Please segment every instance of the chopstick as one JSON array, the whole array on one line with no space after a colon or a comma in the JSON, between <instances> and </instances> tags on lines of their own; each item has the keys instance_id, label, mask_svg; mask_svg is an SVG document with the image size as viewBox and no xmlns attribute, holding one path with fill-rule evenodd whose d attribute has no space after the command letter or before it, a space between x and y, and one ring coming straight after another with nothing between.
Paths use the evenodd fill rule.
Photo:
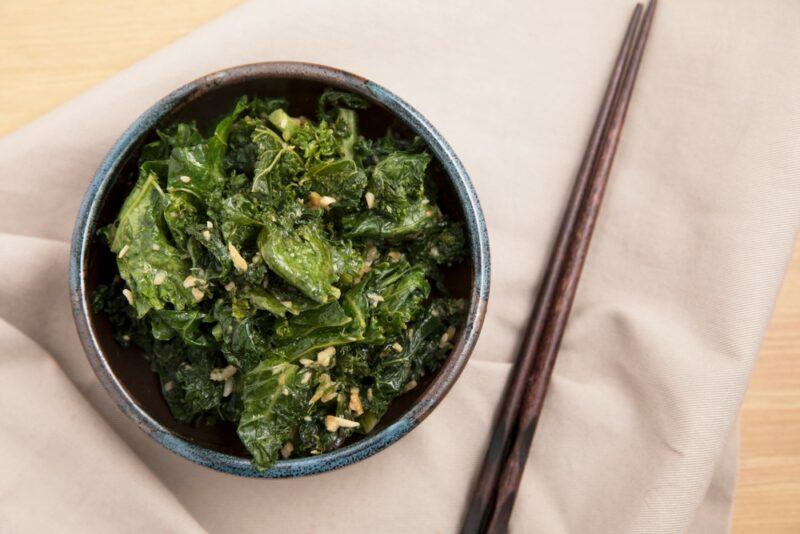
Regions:
<instances>
[{"instance_id":1,"label":"chopstick","mask_svg":"<svg viewBox=\"0 0 800 534\"><path fill-rule=\"evenodd\" d=\"M505 532L541 410L545 394L582 269L628 107L634 83L652 21L656 0L650 0L642 22L642 5L636 5L614 67L558 233L536 302L533 308L481 470L473 489L473 493L462 528L462 534Z\"/></svg>"},{"instance_id":2,"label":"chopstick","mask_svg":"<svg viewBox=\"0 0 800 534\"><path fill-rule=\"evenodd\" d=\"M583 199L590 174L601 147L608 120L624 73L624 68L630 54L636 29L641 17L642 6L637 4L630 22L610 79L586 150L574 184L540 289L523 337L523 341L507 386L501 410L496 421L483 466L475 485L472 499L468 507L462 530L464 534L480 533L484 527L484 515L496 497L495 492L501 469L508 452L511 436L515 429L521 403L532 369L535 354L545 323L546 312L551 306L555 293L558 280L575 223L578 210Z\"/></svg>"}]
</instances>

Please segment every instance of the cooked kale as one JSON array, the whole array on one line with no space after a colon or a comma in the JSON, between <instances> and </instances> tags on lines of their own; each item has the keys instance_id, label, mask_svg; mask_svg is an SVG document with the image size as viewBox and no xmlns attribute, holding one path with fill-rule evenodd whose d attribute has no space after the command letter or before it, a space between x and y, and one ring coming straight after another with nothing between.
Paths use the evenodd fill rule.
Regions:
<instances>
[{"instance_id":1,"label":"cooked kale","mask_svg":"<svg viewBox=\"0 0 800 534\"><path fill-rule=\"evenodd\" d=\"M163 395L176 419L200 425L232 420L257 469L267 469L281 457L319 454L338 446L353 433L370 433L397 396L414 387L423 374L435 372L451 348L453 336L463 319L461 302L445 295L442 269L462 260L466 244L461 225L445 217L436 203L430 176L431 157L420 140L390 130L381 139L367 139L358 132L359 115L368 103L358 96L328 89L319 98L316 120L291 115L288 100L242 97L206 138L194 124L175 124L141 149L138 179L114 223L100 230L116 258L118 274L112 283L99 287L93 297L94 309L108 316L120 344L140 346L160 380Z\"/></svg>"}]
</instances>

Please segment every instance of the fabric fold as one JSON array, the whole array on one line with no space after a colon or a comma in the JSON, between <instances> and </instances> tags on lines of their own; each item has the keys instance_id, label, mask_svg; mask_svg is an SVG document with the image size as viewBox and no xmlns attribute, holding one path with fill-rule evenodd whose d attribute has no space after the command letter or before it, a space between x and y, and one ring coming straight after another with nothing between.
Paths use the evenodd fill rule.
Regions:
<instances>
[{"instance_id":1,"label":"fabric fold","mask_svg":"<svg viewBox=\"0 0 800 534\"><path fill-rule=\"evenodd\" d=\"M63 532L113 532L162 531L203 532L201 527L166 488L80 395L47 353L34 342L0 320L0 405L3 411L3 431L0 435L0 469L3 473L0 483L0 512L5 526L17 531L49 531L56 527Z\"/></svg>"},{"instance_id":2,"label":"fabric fold","mask_svg":"<svg viewBox=\"0 0 800 534\"><path fill-rule=\"evenodd\" d=\"M120 531L252 531L453 532L458 526L473 476L477 473L499 399L631 6L629 0L476 4L469 2L331 3L300 0L291 3L252 2L222 17L0 141L0 252L7 261L0 265L0 406L5 431L0 435L0 467L12 475L0 482L0 513L13 530ZM66 284L68 243L79 202L104 154L135 117L174 88L207 72L242 63L288 59L323 63L361 74L394 91L422 112L443 133L470 172L486 215L492 252L492 292L484 329L468 368L440 407L409 435L376 456L344 469L308 479L253 481L212 472L174 456L139 430L118 411L92 374L72 326ZM799 53L800 4L673 0L659 7L603 207L512 520L512 532L725 532L729 527L737 448L736 416L800 225L800 104L800 74L791 67Z\"/></svg>"}]
</instances>

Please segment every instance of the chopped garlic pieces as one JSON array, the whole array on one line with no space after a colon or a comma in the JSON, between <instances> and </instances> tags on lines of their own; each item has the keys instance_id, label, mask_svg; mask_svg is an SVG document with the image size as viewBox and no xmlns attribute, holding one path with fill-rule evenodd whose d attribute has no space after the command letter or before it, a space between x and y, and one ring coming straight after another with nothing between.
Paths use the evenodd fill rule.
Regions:
<instances>
[{"instance_id":1,"label":"chopped garlic pieces","mask_svg":"<svg viewBox=\"0 0 800 534\"><path fill-rule=\"evenodd\" d=\"M130 305L134 305L134 296L131 290L126 288L121 291Z\"/></svg>"},{"instance_id":2,"label":"chopped garlic pieces","mask_svg":"<svg viewBox=\"0 0 800 534\"><path fill-rule=\"evenodd\" d=\"M125 244L119 252L118 254L118 258L121 259L123 258L129 249L129 245Z\"/></svg>"},{"instance_id":3,"label":"chopped garlic pieces","mask_svg":"<svg viewBox=\"0 0 800 534\"><path fill-rule=\"evenodd\" d=\"M358 422L349 420L344 418L330 415L325 417L325 425L326 429L330 432L336 432L340 428L355 428L359 426Z\"/></svg>"},{"instance_id":4,"label":"chopped garlic pieces","mask_svg":"<svg viewBox=\"0 0 800 534\"><path fill-rule=\"evenodd\" d=\"M358 387L351 387L348 407L352 411L357 415L361 415L364 411L362 405Z\"/></svg>"},{"instance_id":5,"label":"chopped garlic pieces","mask_svg":"<svg viewBox=\"0 0 800 534\"><path fill-rule=\"evenodd\" d=\"M367 293L366 295L368 299L372 302L373 305L376 305L381 302L384 302L384 297L378 294L374 293Z\"/></svg>"},{"instance_id":6,"label":"chopped garlic pieces","mask_svg":"<svg viewBox=\"0 0 800 534\"><path fill-rule=\"evenodd\" d=\"M329 366L331 362L331 358L336 354L336 347L330 346L321 351L317 353L317 361L321 366L325 367Z\"/></svg>"},{"instance_id":7,"label":"chopped garlic pieces","mask_svg":"<svg viewBox=\"0 0 800 534\"><path fill-rule=\"evenodd\" d=\"M234 384L234 380L231 376L229 378L225 380L223 388L223 398L230 396L233 391Z\"/></svg>"},{"instance_id":8,"label":"chopped garlic pieces","mask_svg":"<svg viewBox=\"0 0 800 534\"><path fill-rule=\"evenodd\" d=\"M319 376L319 384L315 392L309 401L309 404L313 404L319 400L326 402L336 396L336 389L330 377L327 373L324 373Z\"/></svg>"},{"instance_id":9,"label":"chopped garlic pieces","mask_svg":"<svg viewBox=\"0 0 800 534\"><path fill-rule=\"evenodd\" d=\"M312 191L309 195L308 200L308 205L313 208L328 208L338 200L334 197L326 196L322 196L317 193Z\"/></svg>"},{"instance_id":10,"label":"chopped garlic pieces","mask_svg":"<svg viewBox=\"0 0 800 534\"><path fill-rule=\"evenodd\" d=\"M324 403L328 402L332 400L338 396L338 394L335 389L322 396L323 397L319 400Z\"/></svg>"},{"instance_id":11,"label":"chopped garlic pieces","mask_svg":"<svg viewBox=\"0 0 800 534\"><path fill-rule=\"evenodd\" d=\"M444 348L455 335L455 326L450 326L442 335L439 342L439 348Z\"/></svg>"},{"instance_id":12,"label":"chopped garlic pieces","mask_svg":"<svg viewBox=\"0 0 800 534\"><path fill-rule=\"evenodd\" d=\"M201 301L204 297L204 292L201 290L195 287L194 287L190 289L193 296L193 297L197 302Z\"/></svg>"},{"instance_id":13,"label":"chopped garlic pieces","mask_svg":"<svg viewBox=\"0 0 800 534\"><path fill-rule=\"evenodd\" d=\"M320 387L318 387L314 394L312 396L309 400L309 404L313 404L317 402L321 398L324 393L324 390Z\"/></svg>"},{"instance_id":14,"label":"chopped garlic pieces","mask_svg":"<svg viewBox=\"0 0 800 534\"><path fill-rule=\"evenodd\" d=\"M241 255L238 250L233 244L229 242L228 247L229 255L236 270L242 272L246 272L248 268L247 262Z\"/></svg>"},{"instance_id":15,"label":"chopped garlic pieces","mask_svg":"<svg viewBox=\"0 0 800 534\"><path fill-rule=\"evenodd\" d=\"M237 372L237 368L231 365L229 365L224 368L215 368L211 370L209 377L210 380L215 381L224 381L234 376Z\"/></svg>"}]
</instances>

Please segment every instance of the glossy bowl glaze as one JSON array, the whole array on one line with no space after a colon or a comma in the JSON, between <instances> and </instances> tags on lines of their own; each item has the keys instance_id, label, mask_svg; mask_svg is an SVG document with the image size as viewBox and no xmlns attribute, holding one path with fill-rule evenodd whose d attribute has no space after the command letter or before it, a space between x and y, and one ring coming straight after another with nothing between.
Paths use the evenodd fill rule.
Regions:
<instances>
[{"instance_id":1,"label":"glossy bowl glaze","mask_svg":"<svg viewBox=\"0 0 800 534\"><path fill-rule=\"evenodd\" d=\"M146 433L173 452L204 466L235 475L272 478L308 475L332 470L361 460L391 445L420 423L445 396L463 370L478 337L486 309L490 275L488 236L479 203L468 175L448 144L422 115L387 89L358 76L328 67L304 63L272 62L234 67L202 77L172 92L141 115L125 132L108 153L91 182L78 213L72 240L69 279L72 308L77 329L89 361L101 382L119 406ZM202 129L231 107L236 98L242 94L289 97L293 112L313 116L317 96L328 86L360 94L374 104L361 114L362 131L368 136L380 136L388 125L408 129L425 140L436 161L432 165L443 211L453 218L464 222L470 251L463 263L445 273L450 292L468 301L467 321L457 336L454 349L437 373L427 376L418 387L398 398L379 425L368 435L354 438L339 449L315 456L280 461L266 472L255 471L232 425L194 426L176 422L162 397L158 381L137 347L122 348L115 340L106 317L94 313L90 305L92 292L98 284L108 282L115 274L114 256L97 237L97 230L114 219L136 178L136 161L140 147L155 135L155 129L177 120L195 120Z\"/></svg>"}]
</instances>

